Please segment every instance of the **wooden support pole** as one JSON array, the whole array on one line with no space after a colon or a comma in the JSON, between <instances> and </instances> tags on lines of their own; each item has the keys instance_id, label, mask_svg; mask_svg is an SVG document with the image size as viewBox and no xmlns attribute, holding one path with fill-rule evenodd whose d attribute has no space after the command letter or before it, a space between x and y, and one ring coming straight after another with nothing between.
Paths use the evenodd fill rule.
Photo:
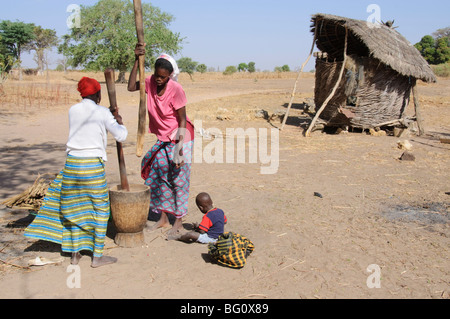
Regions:
<instances>
[{"instance_id":1,"label":"wooden support pole","mask_svg":"<svg viewBox=\"0 0 450 319\"><path fill-rule=\"evenodd\" d=\"M290 112L295 96L295 95L297 88L297 84L303 72L303 70L306 65L309 61L312 55L314 49L317 36L317 23L316 21L314 37L312 45L309 56L308 57L304 63L302 64L301 69L299 73L295 82L290 102L288 106L288 108L283 120L280 130L281 131L283 130Z\"/></svg>"},{"instance_id":2,"label":"wooden support pole","mask_svg":"<svg viewBox=\"0 0 450 319\"><path fill-rule=\"evenodd\" d=\"M412 88L413 97L415 109L417 125L418 125L419 135L420 136L424 135L425 131L423 125L422 117L421 114L421 110L419 100L419 98L416 87L417 87L416 82L417 81L415 81Z\"/></svg>"},{"instance_id":3,"label":"wooden support pole","mask_svg":"<svg viewBox=\"0 0 450 319\"><path fill-rule=\"evenodd\" d=\"M320 109L318 110L307 131L305 134L306 137L309 137L312 130L317 120L321 114L335 94L338 87L342 79L345 68L345 66L347 61L347 57L348 35L348 29L346 25L345 26L345 37L344 54L344 58L341 70L337 81L331 93L324 102Z\"/></svg>"}]
</instances>

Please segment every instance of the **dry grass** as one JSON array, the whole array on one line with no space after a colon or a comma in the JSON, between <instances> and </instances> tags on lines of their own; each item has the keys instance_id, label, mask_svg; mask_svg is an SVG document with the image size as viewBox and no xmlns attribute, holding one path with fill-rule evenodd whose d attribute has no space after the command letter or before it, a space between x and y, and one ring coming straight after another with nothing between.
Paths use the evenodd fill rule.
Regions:
<instances>
[{"instance_id":1,"label":"dry grass","mask_svg":"<svg viewBox=\"0 0 450 319\"><path fill-rule=\"evenodd\" d=\"M193 77L193 81L213 81L231 79L291 79L295 79L298 73L294 72L257 72L253 73L243 72L238 72L231 75L225 75L221 72L207 72L205 73L194 73ZM55 71L49 71L49 76L27 75L23 74L23 83L31 82L36 83L71 83L75 85L81 78L85 76L93 78L101 82L105 82L104 73L102 72L74 71L68 71L67 73ZM179 78L180 82L187 81L192 81L190 77L187 73L180 73ZM314 73L305 73L304 76L309 77L314 76ZM7 82L19 82L18 79L12 78ZM150 76L152 72L147 72L145 76ZM130 73L126 73L125 78L128 79ZM119 73L116 70L116 79Z\"/></svg>"},{"instance_id":2,"label":"dry grass","mask_svg":"<svg viewBox=\"0 0 450 319\"><path fill-rule=\"evenodd\" d=\"M79 100L79 96L76 87L79 80L85 76L93 78L104 84L105 80L103 72L68 71L67 73L55 71L50 71L48 75L41 76L35 75L23 75L23 81L11 78L4 83L0 96L1 111L10 110L20 110L24 111L36 108L47 108L57 106L74 104ZM224 75L218 71L214 73L195 73L192 79L185 73L180 74L179 79L180 83L194 83L225 82L239 80L252 80L256 83L258 80L275 79L295 79L298 73L290 72L281 73L271 72L241 73L237 73L230 75ZM312 73L305 73L305 77L315 76ZM147 72L146 77L152 74ZM118 72L116 72L116 79L118 76ZM130 74L126 74L127 79Z\"/></svg>"},{"instance_id":3,"label":"dry grass","mask_svg":"<svg viewBox=\"0 0 450 319\"><path fill-rule=\"evenodd\" d=\"M19 83L15 82L7 82L4 86L4 91L0 98L0 102L3 110L8 109L18 109L27 110L30 108L37 108L57 106L64 104L65 105L70 104L76 97L73 93L74 89L70 85L58 83L53 83L45 84L30 82Z\"/></svg>"}]
</instances>

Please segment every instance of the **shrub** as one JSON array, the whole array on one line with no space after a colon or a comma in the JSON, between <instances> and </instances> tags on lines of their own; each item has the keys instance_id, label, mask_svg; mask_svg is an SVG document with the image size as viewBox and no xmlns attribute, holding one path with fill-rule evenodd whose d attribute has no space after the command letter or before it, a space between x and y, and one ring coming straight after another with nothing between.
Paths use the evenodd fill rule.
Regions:
<instances>
[{"instance_id":1,"label":"shrub","mask_svg":"<svg viewBox=\"0 0 450 319\"><path fill-rule=\"evenodd\" d=\"M450 77L450 62L448 62L444 64L434 65L431 66L436 76L443 77Z\"/></svg>"},{"instance_id":2,"label":"shrub","mask_svg":"<svg viewBox=\"0 0 450 319\"><path fill-rule=\"evenodd\" d=\"M290 72L290 69L288 65L284 65L280 67L280 66L275 67L274 70L276 72Z\"/></svg>"},{"instance_id":3,"label":"shrub","mask_svg":"<svg viewBox=\"0 0 450 319\"><path fill-rule=\"evenodd\" d=\"M255 62L249 62L248 65L248 70L251 74L252 73L256 71L255 66Z\"/></svg>"},{"instance_id":4,"label":"shrub","mask_svg":"<svg viewBox=\"0 0 450 319\"><path fill-rule=\"evenodd\" d=\"M196 67L196 71L201 73L205 73L207 70L207 66L204 64L200 64Z\"/></svg>"},{"instance_id":5,"label":"shrub","mask_svg":"<svg viewBox=\"0 0 450 319\"><path fill-rule=\"evenodd\" d=\"M237 70L236 66L227 66L224 72L222 73L225 75L229 75L233 74L237 72Z\"/></svg>"}]
</instances>

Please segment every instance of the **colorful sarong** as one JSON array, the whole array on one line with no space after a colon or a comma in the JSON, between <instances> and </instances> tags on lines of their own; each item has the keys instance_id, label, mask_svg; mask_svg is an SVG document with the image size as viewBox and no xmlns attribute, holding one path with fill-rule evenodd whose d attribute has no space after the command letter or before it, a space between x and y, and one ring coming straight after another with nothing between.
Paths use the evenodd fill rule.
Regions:
<instances>
[{"instance_id":1,"label":"colorful sarong","mask_svg":"<svg viewBox=\"0 0 450 319\"><path fill-rule=\"evenodd\" d=\"M193 141L184 143L183 148L183 154L185 158L185 165L177 169L173 161L176 144L169 142L162 142L158 140L157 142L143 158L141 166L141 174L146 183L151 189L151 209L155 212L159 213L163 212L172 214L177 218L181 218L187 215L192 157Z\"/></svg>"},{"instance_id":2,"label":"colorful sarong","mask_svg":"<svg viewBox=\"0 0 450 319\"><path fill-rule=\"evenodd\" d=\"M25 229L25 237L49 241L62 245L62 252L73 253L88 249L93 252L94 257L102 257L110 211L109 191L107 185L103 161L99 158L79 158L68 155L64 168L49 187L42 206L33 222Z\"/></svg>"}]
</instances>

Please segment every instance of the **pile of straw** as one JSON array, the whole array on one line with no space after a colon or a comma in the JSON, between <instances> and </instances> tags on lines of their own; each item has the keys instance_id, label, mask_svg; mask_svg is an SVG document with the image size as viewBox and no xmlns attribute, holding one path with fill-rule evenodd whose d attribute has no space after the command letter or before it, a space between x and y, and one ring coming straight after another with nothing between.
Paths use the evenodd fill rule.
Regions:
<instances>
[{"instance_id":1,"label":"pile of straw","mask_svg":"<svg viewBox=\"0 0 450 319\"><path fill-rule=\"evenodd\" d=\"M48 173L40 176L40 173L34 183L23 192L8 199L1 203L10 208L19 208L32 210L37 211L39 210L41 206L46 193L49 186L51 182L56 176L56 174Z\"/></svg>"}]
</instances>

